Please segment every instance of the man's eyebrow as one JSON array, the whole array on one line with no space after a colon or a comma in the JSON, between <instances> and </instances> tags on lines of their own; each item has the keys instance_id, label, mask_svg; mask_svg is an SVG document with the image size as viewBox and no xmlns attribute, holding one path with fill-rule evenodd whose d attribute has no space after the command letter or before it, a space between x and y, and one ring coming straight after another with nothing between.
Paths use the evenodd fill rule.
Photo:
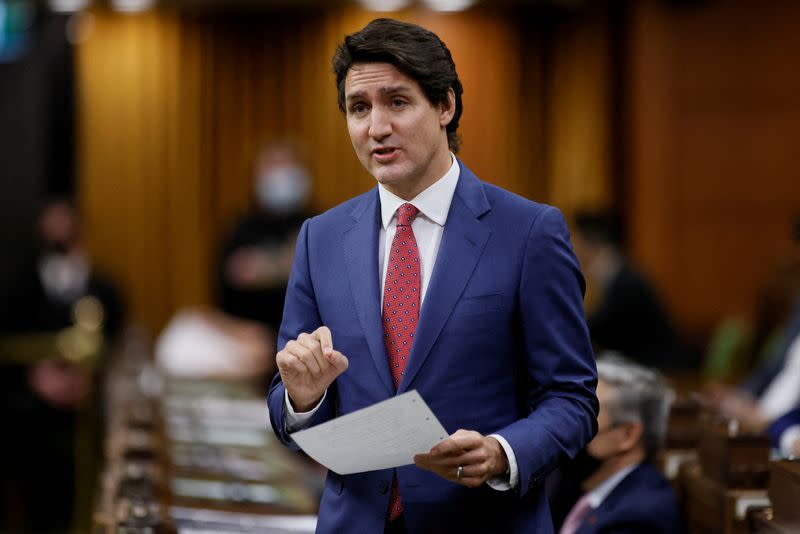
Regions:
<instances>
[{"instance_id":1,"label":"man's eyebrow","mask_svg":"<svg viewBox=\"0 0 800 534\"><path fill-rule=\"evenodd\" d=\"M412 89L409 86L400 84L399 85L389 86L383 86L378 90L382 93L387 94L404 92L408 92Z\"/></svg>"},{"instance_id":2,"label":"man's eyebrow","mask_svg":"<svg viewBox=\"0 0 800 534\"><path fill-rule=\"evenodd\" d=\"M379 92L383 94L406 93L412 91L410 86L399 84L401 85L383 86L379 87ZM364 91L355 91L346 95L346 100L348 101L356 99L365 97L367 93Z\"/></svg>"},{"instance_id":3,"label":"man's eyebrow","mask_svg":"<svg viewBox=\"0 0 800 534\"><path fill-rule=\"evenodd\" d=\"M355 99L364 97L366 92L362 91L356 91L345 95L346 100L350 101Z\"/></svg>"}]
</instances>

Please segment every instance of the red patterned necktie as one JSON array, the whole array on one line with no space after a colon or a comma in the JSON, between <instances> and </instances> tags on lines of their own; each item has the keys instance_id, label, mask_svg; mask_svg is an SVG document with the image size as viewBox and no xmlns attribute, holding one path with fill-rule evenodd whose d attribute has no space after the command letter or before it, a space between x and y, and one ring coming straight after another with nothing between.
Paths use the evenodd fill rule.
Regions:
<instances>
[{"instance_id":1,"label":"red patterned necktie","mask_svg":"<svg viewBox=\"0 0 800 534\"><path fill-rule=\"evenodd\" d=\"M388 260L383 297L383 321L384 337L390 369L395 389L397 389L405 370L411 350L419 316L421 285L421 269L418 246L410 225L420 210L406 202L397 210L397 225ZM390 521L395 519L401 514L403 509L395 477L393 481L389 512Z\"/></svg>"}]
</instances>

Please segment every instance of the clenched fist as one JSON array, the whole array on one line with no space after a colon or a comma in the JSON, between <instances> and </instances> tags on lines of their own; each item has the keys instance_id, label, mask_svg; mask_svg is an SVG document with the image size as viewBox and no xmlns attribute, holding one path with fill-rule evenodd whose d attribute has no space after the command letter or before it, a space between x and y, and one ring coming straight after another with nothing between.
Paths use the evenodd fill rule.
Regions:
<instances>
[{"instance_id":1,"label":"clenched fist","mask_svg":"<svg viewBox=\"0 0 800 534\"><path fill-rule=\"evenodd\" d=\"M289 341L276 357L277 366L293 407L298 412L310 411L319 401L332 382L349 367L348 359L341 353L333 349L333 342L330 330L324 325L310 334L301 333L296 340Z\"/></svg>"}]
</instances>

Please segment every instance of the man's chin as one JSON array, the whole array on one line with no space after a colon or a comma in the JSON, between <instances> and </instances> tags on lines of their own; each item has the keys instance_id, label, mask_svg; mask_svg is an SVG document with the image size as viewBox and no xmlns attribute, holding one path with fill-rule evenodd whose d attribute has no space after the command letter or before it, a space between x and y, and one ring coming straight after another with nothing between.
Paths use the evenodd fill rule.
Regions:
<instances>
[{"instance_id":1,"label":"man's chin","mask_svg":"<svg viewBox=\"0 0 800 534\"><path fill-rule=\"evenodd\" d=\"M385 186L391 186L403 182L403 177L396 172L392 169L380 168L376 169L373 175L377 181L381 184Z\"/></svg>"}]
</instances>

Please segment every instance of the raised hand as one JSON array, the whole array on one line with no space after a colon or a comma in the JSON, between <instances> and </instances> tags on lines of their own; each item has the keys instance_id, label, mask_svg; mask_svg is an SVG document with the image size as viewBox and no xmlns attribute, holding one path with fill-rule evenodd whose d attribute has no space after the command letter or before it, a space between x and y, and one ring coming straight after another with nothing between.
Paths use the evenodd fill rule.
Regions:
<instances>
[{"instance_id":1,"label":"raised hand","mask_svg":"<svg viewBox=\"0 0 800 534\"><path fill-rule=\"evenodd\" d=\"M310 334L301 333L296 340L289 341L276 357L277 366L282 380L294 409L299 412L309 411L317 404L333 381L349 367L348 359L341 353L333 349L332 335L328 327L322 326Z\"/></svg>"}]
</instances>

